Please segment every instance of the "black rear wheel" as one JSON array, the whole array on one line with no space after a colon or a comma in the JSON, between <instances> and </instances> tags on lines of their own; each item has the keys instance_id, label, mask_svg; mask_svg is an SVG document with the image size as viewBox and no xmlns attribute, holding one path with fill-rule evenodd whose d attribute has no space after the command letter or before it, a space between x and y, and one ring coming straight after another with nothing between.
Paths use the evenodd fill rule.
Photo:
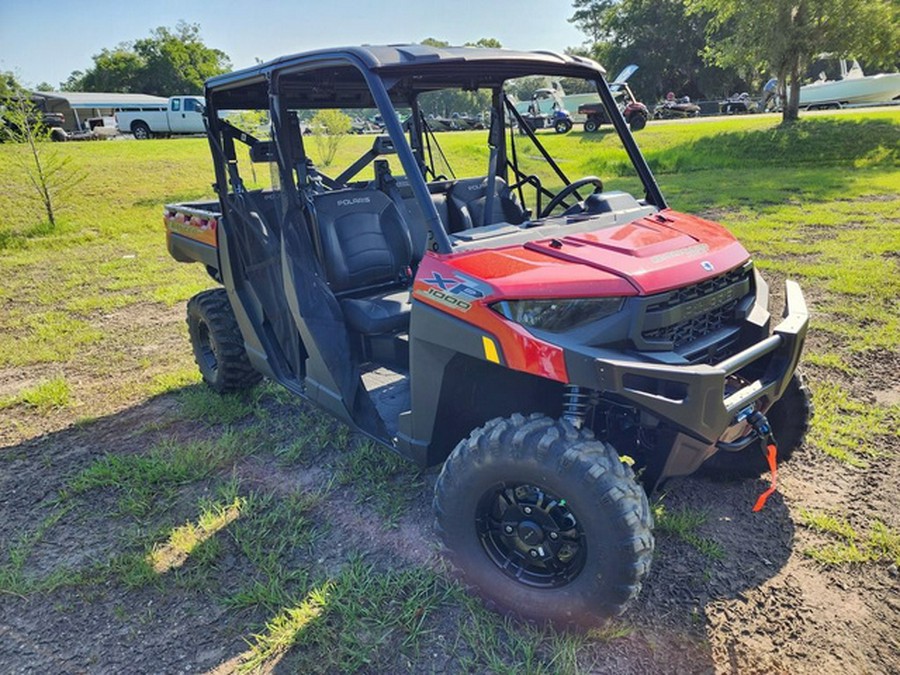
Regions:
<instances>
[{"instance_id":1,"label":"black rear wheel","mask_svg":"<svg viewBox=\"0 0 900 675\"><path fill-rule=\"evenodd\" d=\"M458 445L445 464L435 488L436 526L449 558L466 582L501 611L529 620L561 626L596 624L604 617L621 613L638 592L651 563L653 547L652 518L645 493L611 446L595 439L590 431L576 429L564 422L538 414L493 419Z\"/></svg>"},{"instance_id":2,"label":"black rear wheel","mask_svg":"<svg viewBox=\"0 0 900 675\"><path fill-rule=\"evenodd\" d=\"M217 392L224 393L239 391L256 385L263 377L252 367L248 359L241 334L224 289L213 289L196 294L187 304L187 323L195 358L204 381Z\"/></svg>"},{"instance_id":3,"label":"black rear wheel","mask_svg":"<svg viewBox=\"0 0 900 675\"><path fill-rule=\"evenodd\" d=\"M788 462L802 445L809 428L812 412L811 398L802 374L798 370L794 374L781 398L775 402L766 414L776 440L778 463ZM697 473L710 477L733 479L746 478L755 478L769 470L762 441L758 441L738 452L719 451L703 463Z\"/></svg>"},{"instance_id":4,"label":"black rear wheel","mask_svg":"<svg viewBox=\"0 0 900 675\"><path fill-rule=\"evenodd\" d=\"M593 133L598 131L600 125L597 119L593 117L588 117L584 123L584 131L588 133Z\"/></svg>"}]
</instances>

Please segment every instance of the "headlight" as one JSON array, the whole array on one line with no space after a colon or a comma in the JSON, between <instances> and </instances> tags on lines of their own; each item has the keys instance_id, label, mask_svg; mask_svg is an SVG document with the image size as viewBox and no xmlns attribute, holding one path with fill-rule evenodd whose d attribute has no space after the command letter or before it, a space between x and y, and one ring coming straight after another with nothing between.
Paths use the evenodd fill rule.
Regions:
<instances>
[{"instance_id":1,"label":"headlight","mask_svg":"<svg viewBox=\"0 0 900 675\"><path fill-rule=\"evenodd\" d=\"M576 298L574 299L528 300L508 300L494 303L491 308L510 320L526 326L551 332L563 332L601 319L616 313L622 308L623 298Z\"/></svg>"}]
</instances>

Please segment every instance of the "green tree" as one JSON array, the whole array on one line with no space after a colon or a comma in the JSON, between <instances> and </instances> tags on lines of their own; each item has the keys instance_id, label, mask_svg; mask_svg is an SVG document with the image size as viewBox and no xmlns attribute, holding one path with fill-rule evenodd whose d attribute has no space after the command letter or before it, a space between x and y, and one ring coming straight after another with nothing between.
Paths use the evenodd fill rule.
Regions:
<instances>
[{"instance_id":1,"label":"green tree","mask_svg":"<svg viewBox=\"0 0 900 675\"><path fill-rule=\"evenodd\" d=\"M720 37L708 44L704 54L709 62L724 66L741 66L774 73L780 82L789 84L789 94L783 110L783 122L789 122L798 119L801 79L811 61L821 52L831 52L837 55L863 58L873 65L895 66L900 42L900 5L894 0L758 0L752 3L741 0L684 0L692 13L710 17L706 33L715 33Z\"/></svg>"},{"instance_id":2,"label":"green tree","mask_svg":"<svg viewBox=\"0 0 900 675\"><path fill-rule=\"evenodd\" d=\"M78 91L123 92L134 93L152 93L142 89L142 78L144 67L144 62L138 55L133 52L130 46L122 44L111 50L105 49L93 57L95 67L87 69L77 81L67 81L66 86L69 90Z\"/></svg>"},{"instance_id":3,"label":"green tree","mask_svg":"<svg viewBox=\"0 0 900 675\"><path fill-rule=\"evenodd\" d=\"M130 43L123 43L112 49L104 49L93 57L94 65L85 72L75 71L60 87L67 91L97 91L139 93L166 96L177 94L202 94L204 80L230 70L230 61L224 52L207 47L201 38L199 25L179 22L174 29L159 27L152 31L149 37Z\"/></svg>"},{"instance_id":4,"label":"green tree","mask_svg":"<svg viewBox=\"0 0 900 675\"><path fill-rule=\"evenodd\" d=\"M420 44L424 45L438 48L449 47L451 46L449 42L430 37L421 40Z\"/></svg>"},{"instance_id":5,"label":"green tree","mask_svg":"<svg viewBox=\"0 0 900 675\"><path fill-rule=\"evenodd\" d=\"M4 100L10 97L14 93L20 90L21 88L14 74L8 71L0 71L0 99Z\"/></svg>"},{"instance_id":6,"label":"green tree","mask_svg":"<svg viewBox=\"0 0 900 675\"><path fill-rule=\"evenodd\" d=\"M593 41L586 53L608 68L612 78L625 65L636 63L641 67L631 80L631 86L643 99L658 99L670 90L695 97L716 96L744 86L735 70L712 67L705 63L701 54L707 39L705 28L708 18L704 13L693 14L686 10L683 0L573 0L575 11L570 20Z\"/></svg>"},{"instance_id":7,"label":"green tree","mask_svg":"<svg viewBox=\"0 0 900 675\"><path fill-rule=\"evenodd\" d=\"M174 31L161 27L152 31L151 37L136 41L133 51L144 60L143 85L148 88L148 93L167 92L161 95L176 93L201 94L206 79L227 72L230 68L230 61L226 54L219 50L206 47L201 38L199 25L179 22Z\"/></svg>"},{"instance_id":8,"label":"green tree","mask_svg":"<svg viewBox=\"0 0 900 675\"><path fill-rule=\"evenodd\" d=\"M495 38L481 38L475 42L466 42L464 46L467 46L483 48L502 48L500 41Z\"/></svg>"},{"instance_id":9,"label":"green tree","mask_svg":"<svg viewBox=\"0 0 900 675\"><path fill-rule=\"evenodd\" d=\"M15 82L10 86L7 80L7 91L0 101L0 132L4 139L21 145L10 155L21 171L24 196L38 202L47 218L46 225L48 230L56 229L58 213L66 198L84 178L84 174L72 166L70 157L63 157L51 144L51 130L43 124L41 113L31 100L29 93Z\"/></svg>"},{"instance_id":10,"label":"green tree","mask_svg":"<svg viewBox=\"0 0 900 675\"><path fill-rule=\"evenodd\" d=\"M85 72L80 70L74 70L65 81L60 82L59 86L59 90L65 92L69 92L84 91L82 84L83 79L85 75Z\"/></svg>"},{"instance_id":11,"label":"green tree","mask_svg":"<svg viewBox=\"0 0 900 675\"><path fill-rule=\"evenodd\" d=\"M347 115L338 110L332 109L320 109L312 118L310 124L313 134L314 143L323 166L330 166L336 155L340 145L351 129L352 121Z\"/></svg>"}]
</instances>

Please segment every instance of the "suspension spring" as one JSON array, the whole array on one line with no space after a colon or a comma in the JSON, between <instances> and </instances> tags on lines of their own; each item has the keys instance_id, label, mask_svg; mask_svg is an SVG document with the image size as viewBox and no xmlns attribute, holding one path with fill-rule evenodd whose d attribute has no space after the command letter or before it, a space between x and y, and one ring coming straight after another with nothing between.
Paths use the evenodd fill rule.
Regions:
<instances>
[{"instance_id":1,"label":"suspension spring","mask_svg":"<svg viewBox=\"0 0 900 675\"><path fill-rule=\"evenodd\" d=\"M590 406L591 398L589 391L576 385L566 385L563 397L563 411L562 418L578 429L582 428L584 424L586 416Z\"/></svg>"}]
</instances>

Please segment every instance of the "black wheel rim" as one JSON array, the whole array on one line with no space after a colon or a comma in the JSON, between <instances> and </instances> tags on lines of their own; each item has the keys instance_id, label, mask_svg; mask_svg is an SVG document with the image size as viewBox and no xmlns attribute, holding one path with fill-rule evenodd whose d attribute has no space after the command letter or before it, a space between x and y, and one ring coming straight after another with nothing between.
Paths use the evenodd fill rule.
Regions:
<instances>
[{"instance_id":1,"label":"black wheel rim","mask_svg":"<svg viewBox=\"0 0 900 675\"><path fill-rule=\"evenodd\" d=\"M208 326L204 321L199 321L197 328L197 354L201 369L208 379L213 379L217 372L218 362Z\"/></svg>"},{"instance_id":2,"label":"black wheel rim","mask_svg":"<svg viewBox=\"0 0 900 675\"><path fill-rule=\"evenodd\" d=\"M485 493L479 502L476 513L476 530L482 545L491 561L506 575L528 586L542 588L556 588L567 584L574 580L583 569L586 557L586 539L582 528L566 501L536 485L519 483L502 483Z\"/></svg>"}]
</instances>

